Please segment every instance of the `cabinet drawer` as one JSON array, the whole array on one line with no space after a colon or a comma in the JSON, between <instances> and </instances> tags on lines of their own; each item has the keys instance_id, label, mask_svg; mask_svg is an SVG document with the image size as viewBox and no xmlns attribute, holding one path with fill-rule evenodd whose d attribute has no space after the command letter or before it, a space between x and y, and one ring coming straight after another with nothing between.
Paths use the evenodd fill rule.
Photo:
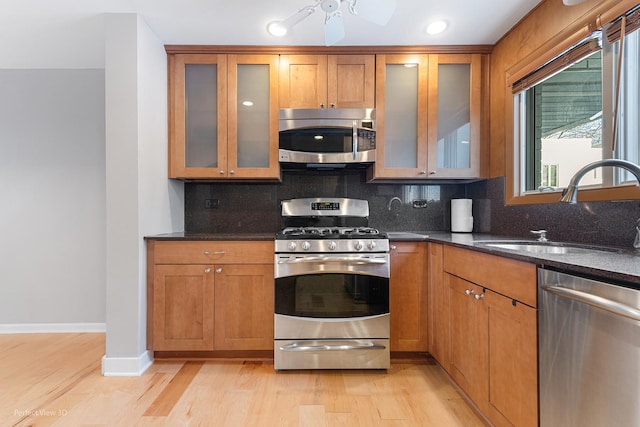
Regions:
<instances>
[{"instance_id":1,"label":"cabinet drawer","mask_svg":"<svg viewBox=\"0 0 640 427\"><path fill-rule=\"evenodd\" d=\"M443 263L445 271L449 273L524 303L532 307L536 307L536 265L528 263L450 246L445 246Z\"/></svg>"},{"instance_id":2,"label":"cabinet drawer","mask_svg":"<svg viewBox=\"0 0 640 427\"><path fill-rule=\"evenodd\" d=\"M156 241L154 247L154 264L258 264L273 263L274 255L274 243L269 241Z\"/></svg>"}]
</instances>

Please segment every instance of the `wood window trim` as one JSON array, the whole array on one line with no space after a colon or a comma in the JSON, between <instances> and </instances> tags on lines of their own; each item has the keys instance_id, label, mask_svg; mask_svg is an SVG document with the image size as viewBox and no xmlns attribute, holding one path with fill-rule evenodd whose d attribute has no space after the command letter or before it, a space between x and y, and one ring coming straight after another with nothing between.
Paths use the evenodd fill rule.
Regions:
<instances>
[{"instance_id":1,"label":"wood window trim","mask_svg":"<svg viewBox=\"0 0 640 427\"><path fill-rule=\"evenodd\" d=\"M505 205L520 205L558 203L561 192L549 192L520 194L519 186L520 182L519 172L520 164L519 151L515 147L513 94L511 86L516 82L551 60L595 31L601 29L606 24L614 21L638 5L637 0L623 0L613 5L609 2L603 2L588 11L572 25L557 34L507 70L505 77L505 123L504 121L506 139L505 150L505 174L506 178L505 187ZM629 200L640 200L640 186L626 185L613 187L587 188L578 191L578 202Z\"/></svg>"}]
</instances>

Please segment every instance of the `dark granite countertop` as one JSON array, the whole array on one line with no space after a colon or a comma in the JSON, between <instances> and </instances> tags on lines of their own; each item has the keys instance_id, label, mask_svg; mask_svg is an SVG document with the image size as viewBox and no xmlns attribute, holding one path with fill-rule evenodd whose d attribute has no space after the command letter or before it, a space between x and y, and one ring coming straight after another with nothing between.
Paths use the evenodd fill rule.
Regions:
<instances>
[{"instance_id":1,"label":"dark granite countertop","mask_svg":"<svg viewBox=\"0 0 640 427\"><path fill-rule=\"evenodd\" d=\"M145 236L145 240L177 240L175 241L185 240L204 241L202 240L219 241L231 241L235 240L242 241L273 241L276 233L199 233L177 232L172 233L161 234L149 236Z\"/></svg>"},{"instance_id":2,"label":"dark granite countertop","mask_svg":"<svg viewBox=\"0 0 640 427\"><path fill-rule=\"evenodd\" d=\"M606 280L614 281L640 289L640 251L636 251L632 248L626 249L614 248L610 251L596 251L584 253L555 254L545 253L534 253L487 246L481 242L510 240L519 241L532 241L534 240L486 234L438 232L417 232L415 238L410 237L410 233L399 233L396 238L392 232L389 239L396 241L429 241L443 243L532 263L546 267L550 267L570 273L579 274ZM590 245L579 245L585 247Z\"/></svg>"},{"instance_id":3,"label":"dark granite countertop","mask_svg":"<svg viewBox=\"0 0 640 427\"><path fill-rule=\"evenodd\" d=\"M389 232L390 241L428 241L443 243L532 263L546 267L550 267L570 273L580 274L626 284L640 289L640 251L635 251L631 248L607 252L597 251L590 253L568 254L556 254L534 253L506 249L487 246L482 243L493 240L506 240L529 241L533 240L487 234L439 232ZM144 237L148 240L230 240L265 241L274 240L275 233L195 233L175 232Z\"/></svg>"}]
</instances>

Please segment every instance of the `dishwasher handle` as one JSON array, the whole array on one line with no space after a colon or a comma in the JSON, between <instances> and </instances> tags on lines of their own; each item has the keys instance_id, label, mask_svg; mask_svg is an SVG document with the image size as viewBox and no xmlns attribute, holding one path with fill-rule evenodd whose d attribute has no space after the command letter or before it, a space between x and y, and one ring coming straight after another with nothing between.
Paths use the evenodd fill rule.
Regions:
<instances>
[{"instance_id":1,"label":"dishwasher handle","mask_svg":"<svg viewBox=\"0 0 640 427\"><path fill-rule=\"evenodd\" d=\"M582 291L556 286L543 285L541 286L543 290L555 295L583 303L602 309L614 314L626 317L633 320L640 321L640 310L630 306L596 295Z\"/></svg>"}]
</instances>

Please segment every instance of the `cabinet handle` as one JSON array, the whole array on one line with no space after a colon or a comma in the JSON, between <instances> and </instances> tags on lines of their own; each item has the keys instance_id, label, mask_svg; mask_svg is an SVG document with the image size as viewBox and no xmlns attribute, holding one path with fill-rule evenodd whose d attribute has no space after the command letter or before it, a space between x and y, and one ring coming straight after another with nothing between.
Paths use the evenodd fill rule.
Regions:
<instances>
[{"instance_id":1,"label":"cabinet handle","mask_svg":"<svg viewBox=\"0 0 640 427\"><path fill-rule=\"evenodd\" d=\"M392 250L396 250L397 248L397 246L395 245L390 245L390 249Z\"/></svg>"},{"instance_id":2,"label":"cabinet handle","mask_svg":"<svg viewBox=\"0 0 640 427\"><path fill-rule=\"evenodd\" d=\"M214 271L216 271L216 273L221 273L222 272L222 268L218 268Z\"/></svg>"},{"instance_id":3,"label":"cabinet handle","mask_svg":"<svg viewBox=\"0 0 640 427\"><path fill-rule=\"evenodd\" d=\"M203 254L208 256L209 255L222 255L227 253L224 251L214 251L216 252L203 251Z\"/></svg>"},{"instance_id":4,"label":"cabinet handle","mask_svg":"<svg viewBox=\"0 0 640 427\"><path fill-rule=\"evenodd\" d=\"M466 295L474 295L475 293L475 291L471 289L466 289L465 292Z\"/></svg>"},{"instance_id":5,"label":"cabinet handle","mask_svg":"<svg viewBox=\"0 0 640 427\"><path fill-rule=\"evenodd\" d=\"M204 273L210 273L211 269L210 268L206 268L204 271Z\"/></svg>"},{"instance_id":6,"label":"cabinet handle","mask_svg":"<svg viewBox=\"0 0 640 427\"><path fill-rule=\"evenodd\" d=\"M484 298L485 294L484 296L484 292L483 294L478 294L474 295L474 297L476 300L480 300Z\"/></svg>"}]
</instances>

